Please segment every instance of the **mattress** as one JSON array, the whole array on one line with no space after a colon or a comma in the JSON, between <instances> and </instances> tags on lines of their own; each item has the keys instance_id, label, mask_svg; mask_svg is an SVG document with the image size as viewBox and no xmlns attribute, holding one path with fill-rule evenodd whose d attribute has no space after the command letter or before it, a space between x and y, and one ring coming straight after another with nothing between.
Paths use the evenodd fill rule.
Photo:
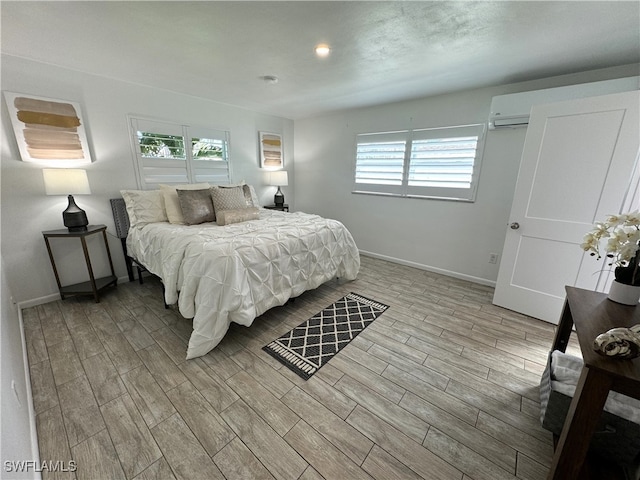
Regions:
<instances>
[{"instance_id":1,"label":"mattress","mask_svg":"<svg viewBox=\"0 0 640 480\"><path fill-rule=\"evenodd\" d=\"M130 255L164 281L165 301L169 305L177 303L180 313L187 318L193 318L193 329L186 355L187 359L205 355L221 341L232 322L247 326L251 325L254 319L269 309L337 277L346 280L355 280L360 266L358 249L349 231L338 221L300 212L289 213L260 209L260 219L222 226L212 223L187 226L163 222L131 226L127 239L127 248Z\"/></svg>"}]
</instances>

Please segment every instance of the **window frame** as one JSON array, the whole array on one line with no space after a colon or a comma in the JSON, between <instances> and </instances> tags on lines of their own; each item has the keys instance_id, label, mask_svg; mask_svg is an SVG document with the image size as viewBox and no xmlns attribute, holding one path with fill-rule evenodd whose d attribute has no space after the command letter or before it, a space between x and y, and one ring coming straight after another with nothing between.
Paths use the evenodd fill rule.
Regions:
<instances>
[{"instance_id":1,"label":"window frame","mask_svg":"<svg viewBox=\"0 0 640 480\"><path fill-rule=\"evenodd\" d=\"M226 130L182 124L170 121L133 115L129 115L128 120L130 131L131 146L133 151L137 184L139 188L147 190L157 188L161 184L179 184L196 183L227 184L231 182L232 174L230 156L230 132ZM176 157L155 157L145 156L142 151L138 136L138 131L156 134L163 134L182 137L184 148L184 158ZM222 161L213 160L215 164L205 165L206 160L193 156L193 140L203 138L222 142Z\"/></svg>"},{"instance_id":2,"label":"window frame","mask_svg":"<svg viewBox=\"0 0 640 480\"><path fill-rule=\"evenodd\" d=\"M355 134L355 152L353 164L353 194L365 194L412 198L432 199L467 202L475 202L480 176L486 133L486 123L424 128L383 132L370 132ZM409 178L413 149L413 140L420 140L428 138L441 139L466 137L477 136L477 140L469 188L463 188L432 186L421 186L409 185ZM404 137L405 146L403 166L403 173L401 185L380 184L358 181L359 166L358 159L359 145L366 144L362 140L377 138L383 139Z\"/></svg>"}]
</instances>

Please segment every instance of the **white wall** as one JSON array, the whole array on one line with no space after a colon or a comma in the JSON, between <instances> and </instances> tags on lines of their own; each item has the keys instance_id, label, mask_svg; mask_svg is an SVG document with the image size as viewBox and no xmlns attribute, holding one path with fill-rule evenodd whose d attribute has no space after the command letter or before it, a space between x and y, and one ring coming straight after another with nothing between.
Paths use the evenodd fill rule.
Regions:
<instances>
[{"instance_id":1,"label":"white wall","mask_svg":"<svg viewBox=\"0 0 640 480\"><path fill-rule=\"evenodd\" d=\"M91 196L76 196L76 202L86 211L90 224L107 224L109 233L115 235L109 200L120 195L119 190L137 188L126 114L135 114L230 131L230 156L232 164L232 181L244 180L255 185L263 204L272 203L275 188L264 185L264 176L258 161L258 130L283 133L286 168L293 183L293 121L262 114L193 97L95 76L8 56L2 56L2 90L80 102L86 123L87 135L94 161L86 167L92 191ZM21 162L5 103L2 99L1 201L2 209L2 248L8 280L18 302L39 301L56 298L57 288L41 231L62 228L62 212L68 203L64 197L49 197L45 195L40 165ZM71 241L58 241L54 246L64 284L87 280L80 247ZM118 277L125 276L126 272L120 241L110 235L110 245ZM97 275L107 272L106 256L100 254L97 236L92 238L97 258ZM295 201L293 186L283 188L289 204Z\"/></svg>"},{"instance_id":2,"label":"white wall","mask_svg":"<svg viewBox=\"0 0 640 480\"><path fill-rule=\"evenodd\" d=\"M347 225L361 250L378 256L488 284L495 284L499 264L488 263L490 253L501 255L526 129L495 130L487 133L476 203L352 194L355 151L355 137L357 133L482 123L487 121L492 97L496 95L638 75L638 65L634 65L517 84L486 88L404 102L337 112L332 114L295 121L296 172L295 190L305 194L297 196L295 208L338 219Z\"/></svg>"},{"instance_id":3,"label":"white wall","mask_svg":"<svg viewBox=\"0 0 640 480\"><path fill-rule=\"evenodd\" d=\"M488 283L495 282L499 265L488 264L489 253L501 253L525 131L521 129L488 132L476 203L463 203L431 200L392 198L351 194L356 133L383 130L486 122L492 95L637 75L638 65L591 72L526 83L487 88L362 109L350 110L295 122L291 121L201 99L82 73L8 56L2 56L2 90L75 101L81 104L94 162L87 167L93 195L75 198L93 224L106 224L110 233L115 233L108 200L119 195L119 189L137 188L126 115L135 114L230 130L233 181L244 180L257 186L263 203L272 203L274 188L263 185L264 175L259 167L257 137L260 130L280 132L284 135L285 166L290 176L290 186L283 189L291 209L317 213L343 221L352 232L360 248L366 252ZM58 291L40 231L62 227L61 211L66 207L66 198L45 196L40 165L21 162L4 100L1 111L2 126L1 165L2 245L7 277L18 302L36 303L56 298ZM54 245L64 283L85 280L85 269L78 246L70 242L57 241ZM118 277L126 276L120 241L110 235L111 249ZM93 248L97 253L97 274L107 273L104 255L100 255L98 237L93 237Z\"/></svg>"},{"instance_id":4,"label":"white wall","mask_svg":"<svg viewBox=\"0 0 640 480\"><path fill-rule=\"evenodd\" d=\"M33 461L38 459L37 444L34 434L35 430L35 420L32 408L32 400L25 369L24 345L22 338L22 327L16 305L11 301L12 297L6 278L4 267L4 259L0 256L0 314L1 318L0 331L0 395L1 399L0 446L1 457L0 478L39 478L33 468L29 471L25 470L7 472L5 462Z\"/></svg>"}]
</instances>

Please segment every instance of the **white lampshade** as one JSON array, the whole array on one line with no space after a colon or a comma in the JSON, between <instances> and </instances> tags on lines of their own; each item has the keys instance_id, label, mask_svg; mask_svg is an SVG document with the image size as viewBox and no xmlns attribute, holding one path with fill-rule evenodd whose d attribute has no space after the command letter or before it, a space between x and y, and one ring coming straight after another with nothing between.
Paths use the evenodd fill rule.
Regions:
<instances>
[{"instance_id":1,"label":"white lampshade","mask_svg":"<svg viewBox=\"0 0 640 480\"><path fill-rule=\"evenodd\" d=\"M287 171L283 170L278 171L270 172L270 185L275 186L288 186L288 176Z\"/></svg>"},{"instance_id":2,"label":"white lampshade","mask_svg":"<svg viewBox=\"0 0 640 480\"><path fill-rule=\"evenodd\" d=\"M90 194L91 192L86 170L80 169L59 169L42 169L45 186L46 195L57 195Z\"/></svg>"}]
</instances>

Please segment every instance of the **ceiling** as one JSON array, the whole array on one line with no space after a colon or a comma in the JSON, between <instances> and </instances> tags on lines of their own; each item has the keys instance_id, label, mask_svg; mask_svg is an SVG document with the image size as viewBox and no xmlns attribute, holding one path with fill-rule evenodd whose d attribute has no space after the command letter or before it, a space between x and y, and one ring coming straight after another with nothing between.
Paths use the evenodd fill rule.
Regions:
<instances>
[{"instance_id":1,"label":"ceiling","mask_svg":"<svg viewBox=\"0 0 640 480\"><path fill-rule=\"evenodd\" d=\"M36 60L84 72L201 97L293 119L316 115L329 111L397 101L465 89L509 83L640 62L640 2L606 1L434 1L218 2L75 1L23 2L1 1L1 53ZM321 59L314 55L314 46L322 41L332 47L331 56ZM276 75L279 83L267 83L260 77Z\"/></svg>"}]
</instances>

